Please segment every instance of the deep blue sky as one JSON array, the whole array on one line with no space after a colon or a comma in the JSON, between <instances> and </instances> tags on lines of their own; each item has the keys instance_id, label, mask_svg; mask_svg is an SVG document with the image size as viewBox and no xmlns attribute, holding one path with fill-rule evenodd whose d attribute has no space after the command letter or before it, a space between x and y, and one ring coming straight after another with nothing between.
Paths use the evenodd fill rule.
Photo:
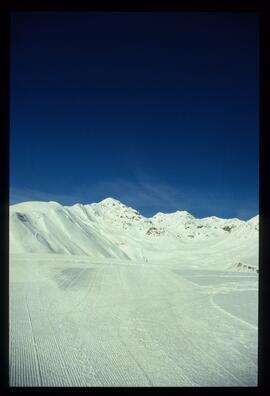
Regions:
<instances>
[{"instance_id":1,"label":"deep blue sky","mask_svg":"<svg viewBox=\"0 0 270 396\"><path fill-rule=\"evenodd\" d=\"M12 203L28 200L53 200L68 205L78 202L85 203L96 202L109 196L116 198L149 216L159 211L187 210L197 217L212 215L248 219L258 213L258 145L259 139L258 60L258 40L259 22L257 14L233 13L86 13L23 12L12 14L11 61L11 93L10 198Z\"/></svg>"}]
</instances>

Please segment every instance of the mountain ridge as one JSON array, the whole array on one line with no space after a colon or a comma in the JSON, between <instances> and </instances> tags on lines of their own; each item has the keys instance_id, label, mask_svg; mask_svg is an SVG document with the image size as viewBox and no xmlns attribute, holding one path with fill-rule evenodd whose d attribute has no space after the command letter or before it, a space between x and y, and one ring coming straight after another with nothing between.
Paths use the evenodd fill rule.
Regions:
<instances>
[{"instance_id":1,"label":"mountain ridge","mask_svg":"<svg viewBox=\"0 0 270 396\"><path fill-rule=\"evenodd\" d=\"M228 265L235 266L240 260L247 266L257 267L258 257L258 241L259 215L255 216L247 221L236 219L224 219L214 216L197 219L187 211L178 211L171 213L158 212L154 216L147 218L140 214L137 210L127 206L113 198L109 197L99 202L85 205L78 203L71 206L64 206L54 201L28 201L10 206L10 253L52 253L78 255L84 255L94 258L114 258L137 261L176 260L192 262L195 256L201 255L201 260L206 265L216 257L218 262L222 258Z\"/></svg>"}]
</instances>

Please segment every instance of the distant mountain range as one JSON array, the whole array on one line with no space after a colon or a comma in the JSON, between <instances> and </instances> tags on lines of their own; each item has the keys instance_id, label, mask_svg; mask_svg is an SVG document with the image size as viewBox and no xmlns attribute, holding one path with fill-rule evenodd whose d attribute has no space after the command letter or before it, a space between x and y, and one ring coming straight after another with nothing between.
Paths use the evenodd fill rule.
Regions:
<instances>
[{"instance_id":1,"label":"distant mountain range","mask_svg":"<svg viewBox=\"0 0 270 396\"><path fill-rule=\"evenodd\" d=\"M157 261L168 262L177 262L188 265L192 268L205 267L256 271L258 267L258 241L259 215L247 221L243 221L236 218L230 219L224 219L213 216L200 219L194 217L186 211L177 211L173 213L158 213L150 218L146 218L134 209L126 206L119 201L112 198L107 198L98 203L94 203L86 205L78 204L71 206L63 206L55 202L26 202L10 206L10 254L27 253L50 253L88 256L94 259L110 259L131 260L144 263Z\"/></svg>"}]
</instances>

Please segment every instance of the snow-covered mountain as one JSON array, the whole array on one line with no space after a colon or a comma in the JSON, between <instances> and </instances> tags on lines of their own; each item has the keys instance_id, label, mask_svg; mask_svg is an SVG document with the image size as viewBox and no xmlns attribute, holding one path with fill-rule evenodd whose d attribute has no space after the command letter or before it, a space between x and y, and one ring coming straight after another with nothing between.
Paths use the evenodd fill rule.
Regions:
<instances>
[{"instance_id":1,"label":"snow-covered mountain","mask_svg":"<svg viewBox=\"0 0 270 396\"><path fill-rule=\"evenodd\" d=\"M232 219L222 219L214 216L201 219L196 218L186 211L178 211L174 213L158 213L151 218L144 217L137 211L112 198L107 198L100 202L87 205L77 204L70 206L63 206L55 202L26 202L10 206L10 253L54 253L74 255L85 255L95 258L109 258L126 259L146 262L157 261L177 261L189 263L193 268L202 265L211 267L218 266L240 270L244 270L250 266L249 270L256 270L258 266L258 231L259 217L256 216L248 221L242 221L236 218Z\"/></svg>"}]
</instances>

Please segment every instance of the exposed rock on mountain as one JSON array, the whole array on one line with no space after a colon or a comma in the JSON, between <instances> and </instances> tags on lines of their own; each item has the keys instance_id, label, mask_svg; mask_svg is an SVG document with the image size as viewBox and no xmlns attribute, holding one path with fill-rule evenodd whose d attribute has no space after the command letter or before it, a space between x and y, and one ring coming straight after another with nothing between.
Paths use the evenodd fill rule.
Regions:
<instances>
[{"instance_id":1,"label":"exposed rock on mountain","mask_svg":"<svg viewBox=\"0 0 270 396\"><path fill-rule=\"evenodd\" d=\"M86 205L78 204L71 206L63 206L55 202L26 202L10 206L10 253L53 253L77 255L85 255L95 258L113 258L143 261L186 261L192 263L196 260L202 265L232 266L237 262L243 263L245 269L258 267L258 227L259 220L258 215L248 221L244 221L237 219L222 219L214 216L200 219L194 217L186 211L178 211L174 213L158 213L151 218L144 217L137 211L112 198L107 198L100 202Z\"/></svg>"}]
</instances>

